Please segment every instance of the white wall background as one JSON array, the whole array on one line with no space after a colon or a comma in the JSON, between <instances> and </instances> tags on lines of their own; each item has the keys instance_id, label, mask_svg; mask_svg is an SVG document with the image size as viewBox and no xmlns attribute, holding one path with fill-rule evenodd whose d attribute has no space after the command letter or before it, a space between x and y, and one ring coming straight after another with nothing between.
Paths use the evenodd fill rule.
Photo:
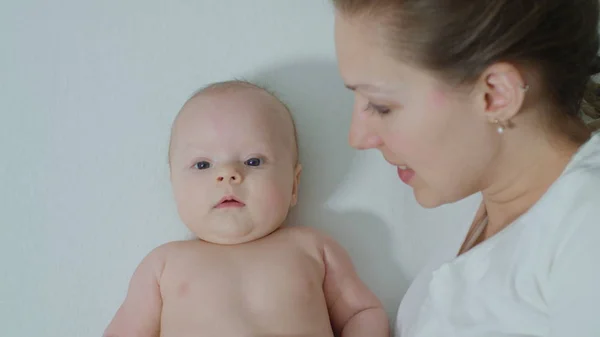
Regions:
<instances>
[{"instance_id":1,"label":"white wall background","mask_svg":"<svg viewBox=\"0 0 600 337\"><path fill-rule=\"evenodd\" d=\"M291 105L298 125L304 170L300 204L291 219L330 232L349 250L362 277L385 304L392 319L409 282L435 245L450 232L466 226L478 200L471 199L453 206L423 211L414 201L411 191L399 183L394 170L375 152L354 153L345 143L352 97L344 90L335 65L332 10L326 0L145 0L59 1L24 0L0 2L0 336L99 336L121 302L133 270L147 252L163 242L186 238L188 233L177 217L170 193L166 155L170 122L189 94L209 82L239 77L265 82Z\"/></svg>"}]
</instances>

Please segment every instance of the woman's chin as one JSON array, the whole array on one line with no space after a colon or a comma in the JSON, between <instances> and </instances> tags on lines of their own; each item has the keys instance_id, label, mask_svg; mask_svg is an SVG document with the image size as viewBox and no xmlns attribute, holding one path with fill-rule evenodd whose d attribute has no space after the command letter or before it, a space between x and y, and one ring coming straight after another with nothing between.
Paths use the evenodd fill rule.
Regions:
<instances>
[{"instance_id":1,"label":"woman's chin","mask_svg":"<svg viewBox=\"0 0 600 337\"><path fill-rule=\"evenodd\" d=\"M417 202L420 206L424 208L429 209L435 208L441 206L447 202L443 202L439 195L426 188L416 188L412 191Z\"/></svg>"}]
</instances>

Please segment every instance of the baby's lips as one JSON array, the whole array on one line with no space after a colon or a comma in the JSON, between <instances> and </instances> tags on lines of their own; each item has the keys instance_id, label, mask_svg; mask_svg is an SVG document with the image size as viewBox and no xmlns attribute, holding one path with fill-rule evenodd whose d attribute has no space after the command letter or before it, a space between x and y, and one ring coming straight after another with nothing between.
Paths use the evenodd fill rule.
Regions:
<instances>
[{"instance_id":1,"label":"baby's lips","mask_svg":"<svg viewBox=\"0 0 600 337\"><path fill-rule=\"evenodd\" d=\"M215 208L236 207L241 207L245 206L245 204L235 196L224 196L215 206Z\"/></svg>"}]
</instances>

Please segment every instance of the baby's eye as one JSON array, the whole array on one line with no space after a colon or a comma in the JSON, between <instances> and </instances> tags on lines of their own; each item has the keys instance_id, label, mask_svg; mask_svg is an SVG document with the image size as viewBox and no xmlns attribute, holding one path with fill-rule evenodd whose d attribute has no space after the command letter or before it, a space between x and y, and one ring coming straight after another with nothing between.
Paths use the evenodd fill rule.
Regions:
<instances>
[{"instance_id":1,"label":"baby's eye","mask_svg":"<svg viewBox=\"0 0 600 337\"><path fill-rule=\"evenodd\" d=\"M196 169L201 170L208 169L210 167L210 163L206 161L199 161L201 162L197 162L194 166Z\"/></svg>"},{"instance_id":2,"label":"baby's eye","mask_svg":"<svg viewBox=\"0 0 600 337\"><path fill-rule=\"evenodd\" d=\"M245 161L245 165L250 166L258 166L262 163L261 159L257 158L252 158Z\"/></svg>"}]
</instances>

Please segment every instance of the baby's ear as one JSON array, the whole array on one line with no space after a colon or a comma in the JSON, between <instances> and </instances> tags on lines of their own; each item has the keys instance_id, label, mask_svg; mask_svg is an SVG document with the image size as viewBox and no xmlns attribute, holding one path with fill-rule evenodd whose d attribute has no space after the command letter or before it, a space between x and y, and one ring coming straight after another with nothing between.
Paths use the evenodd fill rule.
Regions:
<instances>
[{"instance_id":1,"label":"baby's ear","mask_svg":"<svg viewBox=\"0 0 600 337\"><path fill-rule=\"evenodd\" d=\"M294 177L292 194L291 205L292 207L296 205L298 200L298 188L302 169L302 165L298 163L294 171Z\"/></svg>"}]
</instances>

